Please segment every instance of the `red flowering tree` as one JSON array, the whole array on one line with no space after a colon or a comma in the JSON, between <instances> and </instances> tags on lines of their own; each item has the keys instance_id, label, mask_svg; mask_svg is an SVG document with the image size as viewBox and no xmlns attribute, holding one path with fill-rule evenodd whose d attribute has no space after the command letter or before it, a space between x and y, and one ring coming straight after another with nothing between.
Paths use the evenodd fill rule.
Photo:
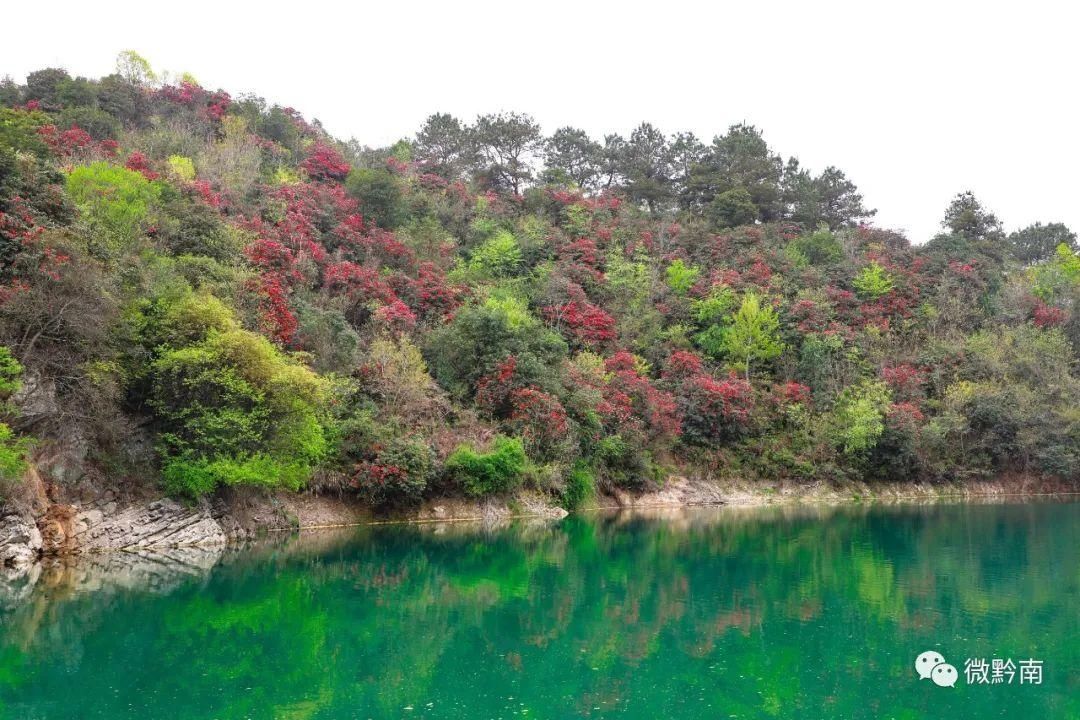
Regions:
<instances>
[{"instance_id":1,"label":"red flowering tree","mask_svg":"<svg viewBox=\"0 0 1080 720\"><path fill-rule=\"evenodd\" d=\"M603 347L617 338L614 318L600 308L585 301L573 301L560 305L547 307L542 310L546 319L557 327L564 328L567 334L580 346L593 349Z\"/></svg>"},{"instance_id":2,"label":"red flowering tree","mask_svg":"<svg viewBox=\"0 0 1080 720\"><path fill-rule=\"evenodd\" d=\"M570 431L570 425L566 410L556 397L533 386L513 389L508 396L510 409L509 424L514 433L522 437L531 453L541 457L551 457L557 448L566 442Z\"/></svg>"},{"instance_id":3,"label":"red flowering tree","mask_svg":"<svg viewBox=\"0 0 1080 720\"><path fill-rule=\"evenodd\" d=\"M684 439L689 443L704 444L736 436L745 428L750 418L753 407L753 391L750 384L733 373L723 380L717 380L705 371L701 359L692 353L677 350L669 358L665 366L663 378L671 387L678 409Z\"/></svg>"},{"instance_id":4,"label":"red flowering tree","mask_svg":"<svg viewBox=\"0 0 1080 720\"><path fill-rule=\"evenodd\" d=\"M308 151L307 155L301 166L312 179L320 181L334 180L339 181L344 180L351 168L339 151L321 140L315 142Z\"/></svg>"}]
</instances>

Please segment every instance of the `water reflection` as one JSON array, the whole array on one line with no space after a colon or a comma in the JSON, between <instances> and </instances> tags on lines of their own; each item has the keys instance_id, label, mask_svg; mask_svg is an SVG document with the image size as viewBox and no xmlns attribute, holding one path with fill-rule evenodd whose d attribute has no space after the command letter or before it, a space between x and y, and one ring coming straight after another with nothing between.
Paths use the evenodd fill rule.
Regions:
<instances>
[{"instance_id":1,"label":"water reflection","mask_svg":"<svg viewBox=\"0 0 1080 720\"><path fill-rule=\"evenodd\" d=\"M491 529L461 524L371 527L285 539L240 551L179 553L170 558L109 556L48 566L4 615L0 638L0 717L321 718L354 717L679 717L781 717L1076 716L1080 505L1044 503L877 508L653 509ZM1048 669L1042 686L940 688L916 682L910 661L927 648L938 648L960 667L964 656L1041 657Z\"/></svg>"}]
</instances>

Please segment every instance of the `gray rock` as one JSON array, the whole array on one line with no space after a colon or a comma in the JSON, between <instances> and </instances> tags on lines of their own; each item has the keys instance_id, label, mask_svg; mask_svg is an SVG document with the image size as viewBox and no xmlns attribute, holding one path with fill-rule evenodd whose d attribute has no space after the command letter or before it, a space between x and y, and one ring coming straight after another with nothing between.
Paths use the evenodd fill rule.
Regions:
<instances>
[{"instance_id":1,"label":"gray rock","mask_svg":"<svg viewBox=\"0 0 1080 720\"><path fill-rule=\"evenodd\" d=\"M42 548L42 536L36 525L30 520L20 515L12 514L0 518L0 567L17 568L24 567L36 561L40 555Z\"/></svg>"},{"instance_id":2,"label":"gray rock","mask_svg":"<svg viewBox=\"0 0 1080 720\"><path fill-rule=\"evenodd\" d=\"M74 552L83 552L200 546L223 544L228 541L228 536L221 524L212 514L210 506L204 502L189 507L170 498L118 507L111 499L100 507L91 506L80 508L74 519L71 529L71 542Z\"/></svg>"},{"instance_id":3,"label":"gray rock","mask_svg":"<svg viewBox=\"0 0 1080 720\"><path fill-rule=\"evenodd\" d=\"M55 382L50 378L43 378L40 373L34 370L28 370L23 377L21 387L11 398L12 402L18 409L22 417L29 420L35 420L56 415L59 411Z\"/></svg>"}]
</instances>

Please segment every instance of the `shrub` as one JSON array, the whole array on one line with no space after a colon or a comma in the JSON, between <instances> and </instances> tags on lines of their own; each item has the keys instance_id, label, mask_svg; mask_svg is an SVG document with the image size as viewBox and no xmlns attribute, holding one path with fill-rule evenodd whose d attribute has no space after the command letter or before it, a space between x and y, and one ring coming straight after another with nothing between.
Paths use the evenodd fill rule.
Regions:
<instances>
[{"instance_id":1,"label":"shrub","mask_svg":"<svg viewBox=\"0 0 1080 720\"><path fill-rule=\"evenodd\" d=\"M877 262L872 262L863 268L853 281L853 285L860 295L864 298L872 300L878 299L892 291L894 287L894 282L890 274Z\"/></svg>"},{"instance_id":2,"label":"shrub","mask_svg":"<svg viewBox=\"0 0 1080 720\"><path fill-rule=\"evenodd\" d=\"M386 169L354 168L348 175L345 184L347 192L360 202L360 209L366 222L370 221L379 227L386 229L394 229L409 221L409 207L405 200L400 180Z\"/></svg>"},{"instance_id":3,"label":"shrub","mask_svg":"<svg viewBox=\"0 0 1080 720\"><path fill-rule=\"evenodd\" d=\"M141 173L104 162L98 162L76 168L68 175L67 189L90 227L92 248L98 246L110 254L125 249L139 236L151 208L160 196L161 186L146 179Z\"/></svg>"},{"instance_id":4,"label":"shrub","mask_svg":"<svg viewBox=\"0 0 1080 720\"><path fill-rule=\"evenodd\" d=\"M473 250L470 257L469 270L484 277L499 278L515 275L523 262L521 247L513 234L504 230L497 233Z\"/></svg>"},{"instance_id":5,"label":"shrub","mask_svg":"<svg viewBox=\"0 0 1080 720\"><path fill-rule=\"evenodd\" d=\"M141 321L142 341L153 357L147 369L148 404L154 409L159 429L159 447L165 459L165 479L168 490L197 496L219 485L250 484L294 489L302 485L314 465L326 456L329 449L327 412L330 390L328 382L281 351L263 336L241 329L230 310L215 298L190 294L170 303L160 299Z\"/></svg>"},{"instance_id":6,"label":"shrub","mask_svg":"<svg viewBox=\"0 0 1080 720\"><path fill-rule=\"evenodd\" d=\"M434 474L435 458L431 448L421 440L406 438L395 438L379 446L372 459L363 461L356 466L351 481L360 497L372 505L379 507L419 500Z\"/></svg>"},{"instance_id":7,"label":"shrub","mask_svg":"<svg viewBox=\"0 0 1080 720\"><path fill-rule=\"evenodd\" d=\"M522 441L518 438L498 436L493 443L491 451L484 453L465 445L458 447L446 461L446 470L449 476L461 484L468 494L482 496L506 492L519 485L526 463L526 457Z\"/></svg>"},{"instance_id":8,"label":"shrub","mask_svg":"<svg viewBox=\"0 0 1080 720\"><path fill-rule=\"evenodd\" d=\"M591 468L583 462L577 462L566 477L566 484L562 493L562 506L568 510L573 510L578 508L594 497L596 481Z\"/></svg>"},{"instance_id":9,"label":"shrub","mask_svg":"<svg viewBox=\"0 0 1080 720\"><path fill-rule=\"evenodd\" d=\"M887 386L883 382L864 381L860 385L847 388L841 393L834 410L834 436L844 453L850 456L858 456L874 448L885 429L884 418L890 403L890 395Z\"/></svg>"}]
</instances>

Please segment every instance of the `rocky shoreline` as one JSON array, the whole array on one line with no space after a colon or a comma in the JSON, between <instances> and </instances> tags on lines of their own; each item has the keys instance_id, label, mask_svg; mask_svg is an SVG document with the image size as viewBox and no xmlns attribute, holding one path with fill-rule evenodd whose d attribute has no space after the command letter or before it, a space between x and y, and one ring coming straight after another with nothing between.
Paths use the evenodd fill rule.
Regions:
<instances>
[{"instance_id":1,"label":"rocky shoreline","mask_svg":"<svg viewBox=\"0 0 1080 720\"><path fill-rule=\"evenodd\" d=\"M521 517L560 519L568 513L541 493L522 490L510 497L477 499L460 497L434 499L408 511L384 517L372 515L371 509L343 496L232 491L194 504L153 495L121 497L112 492L52 500L39 479L33 476L26 486L32 491L28 500L0 512L0 566L9 574L23 572L44 557L221 546L274 532L381 522L470 521L497 523ZM706 505L746 505L918 501L949 499L1006 500L1020 496L1068 495L1076 492L1076 487L1022 476L973 483L945 485L912 483L881 485L846 483L842 485L741 483L671 477L661 488L636 494L620 491L598 497L595 508L684 507Z\"/></svg>"}]
</instances>

